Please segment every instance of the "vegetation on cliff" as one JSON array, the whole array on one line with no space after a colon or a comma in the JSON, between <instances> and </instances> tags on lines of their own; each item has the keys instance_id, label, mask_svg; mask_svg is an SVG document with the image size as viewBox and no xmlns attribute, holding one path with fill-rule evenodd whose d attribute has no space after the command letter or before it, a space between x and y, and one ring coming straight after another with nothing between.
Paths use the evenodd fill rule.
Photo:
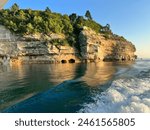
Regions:
<instances>
[{"instance_id":1,"label":"vegetation on cliff","mask_svg":"<svg viewBox=\"0 0 150 130\"><path fill-rule=\"evenodd\" d=\"M124 38L117 35L114 35L110 29L110 25L108 24L105 26L103 26L94 21L89 10L85 13L85 16L78 16L78 15L74 13L69 16L65 14L66 15L63 15L59 13L55 13L53 12L47 7L44 11L27 9L19 9L19 5L15 4L9 9L6 9L0 10L0 24L3 25L13 32L20 35L25 35L38 34L48 35L52 33L62 34L66 34L65 35L66 38L62 41L56 40L55 44L64 44L66 43L72 46L73 46L78 43L78 37L79 33L84 26L86 26L90 28L96 32L99 33L103 34L103 36L107 39L113 38L121 40L125 40Z\"/></svg>"}]
</instances>

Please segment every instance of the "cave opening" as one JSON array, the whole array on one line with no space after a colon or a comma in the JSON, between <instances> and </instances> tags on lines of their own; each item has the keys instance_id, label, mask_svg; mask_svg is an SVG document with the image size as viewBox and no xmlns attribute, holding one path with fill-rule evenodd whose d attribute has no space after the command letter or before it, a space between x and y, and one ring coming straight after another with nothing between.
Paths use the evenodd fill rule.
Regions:
<instances>
[{"instance_id":1,"label":"cave opening","mask_svg":"<svg viewBox=\"0 0 150 130\"><path fill-rule=\"evenodd\" d=\"M67 61L65 60L61 60L61 63L67 63Z\"/></svg>"},{"instance_id":2,"label":"cave opening","mask_svg":"<svg viewBox=\"0 0 150 130\"><path fill-rule=\"evenodd\" d=\"M123 58L122 57L122 61L125 61L127 59Z\"/></svg>"},{"instance_id":3,"label":"cave opening","mask_svg":"<svg viewBox=\"0 0 150 130\"><path fill-rule=\"evenodd\" d=\"M75 63L75 60L74 59L70 59L69 62L70 63Z\"/></svg>"}]
</instances>

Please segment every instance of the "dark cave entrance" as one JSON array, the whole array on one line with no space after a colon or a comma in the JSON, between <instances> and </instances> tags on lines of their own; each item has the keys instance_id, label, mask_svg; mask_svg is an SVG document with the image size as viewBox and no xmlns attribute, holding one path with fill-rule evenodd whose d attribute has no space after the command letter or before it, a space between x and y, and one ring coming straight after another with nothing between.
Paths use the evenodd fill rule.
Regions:
<instances>
[{"instance_id":1,"label":"dark cave entrance","mask_svg":"<svg viewBox=\"0 0 150 130\"><path fill-rule=\"evenodd\" d=\"M68 62L65 60L61 60L61 64L62 62L63 64Z\"/></svg>"},{"instance_id":2,"label":"dark cave entrance","mask_svg":"<svg viewBox=\"0 0 150 130\"><path fill-rule=\"evenodd\" d=\"M69 62L70 63L75 63L75 60L74 59L70 59Z\"/></svg>"}]
</instances>

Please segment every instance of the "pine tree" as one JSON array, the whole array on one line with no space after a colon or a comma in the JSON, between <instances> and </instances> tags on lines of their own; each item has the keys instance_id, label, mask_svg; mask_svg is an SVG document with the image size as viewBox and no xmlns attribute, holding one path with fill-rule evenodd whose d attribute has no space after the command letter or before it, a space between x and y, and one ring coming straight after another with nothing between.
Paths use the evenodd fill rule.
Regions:
<instances>
[{"instance_id":1,"label":"pine tree","mask_svg":"<svg viewBox=\"0 0 150 130\"><path fill-rule=\"evenodd\" d=\"M49 7L46 7L45 11L49 13L51 13L51 11Z\"/></svg>"},{"instance_id":2,"label":"pine tree","mask_svg":"<svg viewBox=\"0 0 150 130\"><path fill-rule=\"evenodd\" d=\"M11 11L13 12L14 16L19 9L19 6L15 3L11 8Z\"/></svg>"},{"instance_id":3,"label":"pine tree","mask_svg":"<svg viewBox=\"0 0 150 130\"><path fill-rule=\"evenodd\" d=\"M92 18L91 14L89 10L87 10L85 14L85 17L90 20L92 20Z\"/></svg>"},{"instance_id":4,"label":"pine tree","mask_svg":"<svg viewBox=\"0 0 150 130\"><path fill-rule=\"evenodd\" d=\"M76 23L75 22L77 18L77 14L74 13L69 16L69 17L72 23Z\"/></svg>"}]
</instances>

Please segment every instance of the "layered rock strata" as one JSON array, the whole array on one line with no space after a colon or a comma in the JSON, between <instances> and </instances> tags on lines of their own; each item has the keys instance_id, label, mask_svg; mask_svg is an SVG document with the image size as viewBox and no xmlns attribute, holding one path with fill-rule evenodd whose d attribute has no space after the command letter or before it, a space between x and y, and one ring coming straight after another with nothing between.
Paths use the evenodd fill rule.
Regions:
<instances>
[{"instance_id":1,"label":"layered rock strata","mask_svg":"<svg viewBox=\"0 0 150 130\"><path fill-rule=\"evenodd\" d=\"M79 36L80 47L81 53L82 58L88 61L101 61L99 60L108 61L112 61L120 60L118 61L129 60L135 60L136 57L134 53L135 53L136 49L134 45L132 43L125 40L124 41L122 40L110 39L106 39L102 34L98 34L92 30L86 27L84 27Z\"/></svg>"},{"instance_id":2,"label":"layered rock strata","mask_svg":"<svg viewBox=\"0 0 150 130\"><path fill-rule=\"evenodd\" d=\"M51 34L49 37L48 35L46 41L41 35L39 36L34 36L36 35L31 36L19 37L21 36L14 35L7 29L3 26L0 26L0 64L4 64L8 62L15 63L64 63L87 62L92 62L118 60L135 60L135 54L134 54L136 50L134 45L131 43L127 41L116 40L110 39L106 39L102 34L98 34L89 28L85 27L83 29L80 33L79 36L79 45L80 45L78 49L74 47L67 46L55 45L53 43L49 42L50 40L59 39L63 39L64 37L63 35L55 34Z\"/></svg>"}]
</instances>

